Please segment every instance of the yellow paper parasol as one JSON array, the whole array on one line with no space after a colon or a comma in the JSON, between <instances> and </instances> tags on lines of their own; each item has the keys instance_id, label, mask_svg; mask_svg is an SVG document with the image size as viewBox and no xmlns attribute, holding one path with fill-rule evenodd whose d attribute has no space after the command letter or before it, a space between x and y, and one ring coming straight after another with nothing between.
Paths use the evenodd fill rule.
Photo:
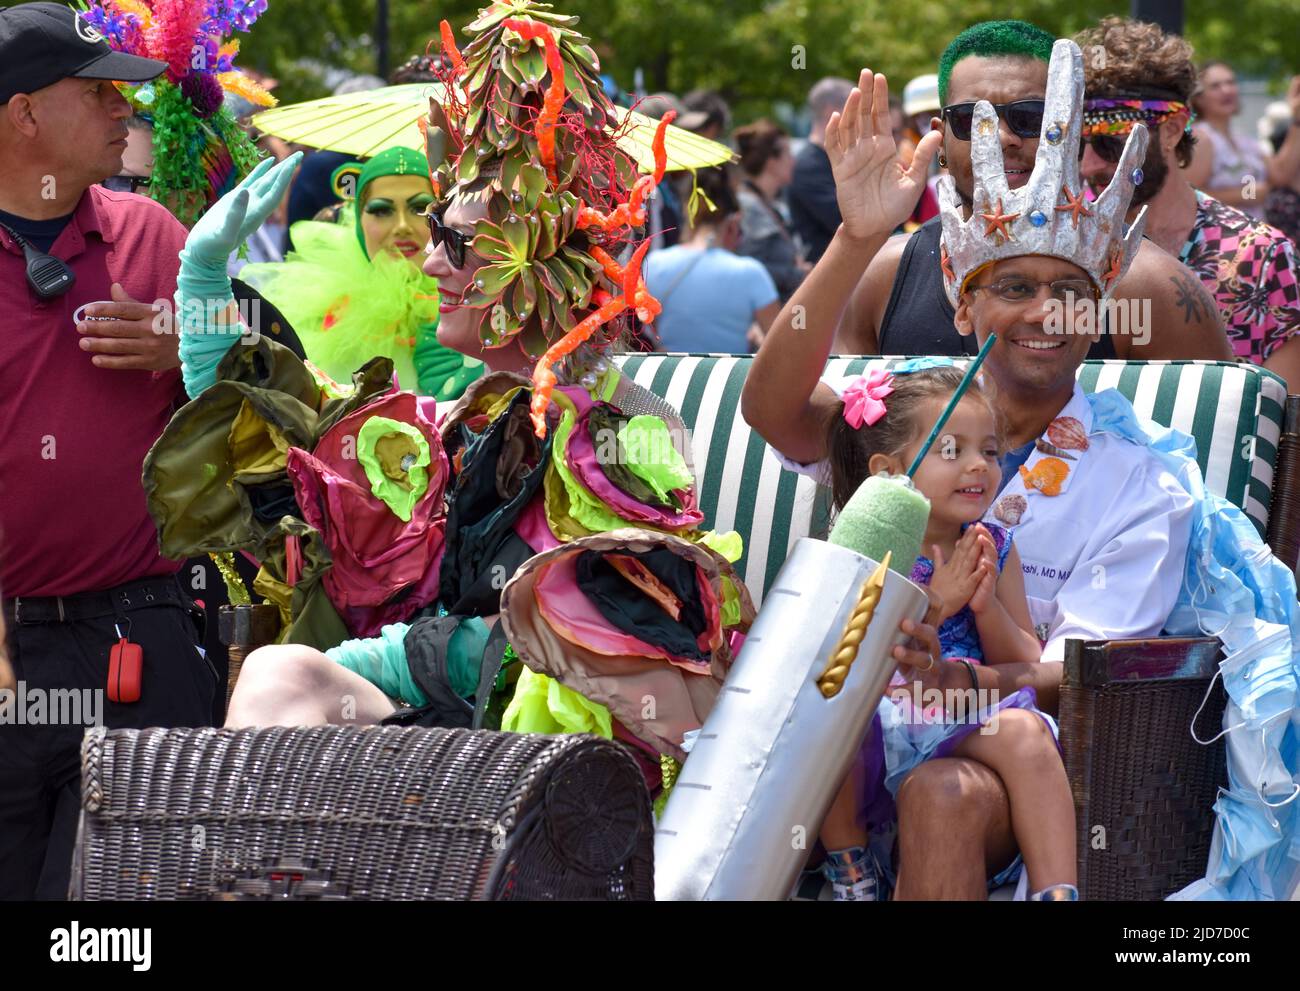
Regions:
<instances>
[{"instance_id":1,"label":"yellow paper parasol","mask_svg":"<svg viewBox=\"0 0 1300 991\"><path fill-rule=\"evenodd\" d=\"M441 84L424 82L391 86L275 108L256 115L251 121L258 130L289 142L366 158L392 147L405 147L424 151L424 142L417 121L427 113L429 96L441 94ZM665 139L668 171L690 170L718 165L733 159L733 153L725 146L670 124ZM646 173L653 170L652 142L657 121L621 107L614 107L620 125L628 115L633 119L620 145Z\"/></svg>"}]
</instances>

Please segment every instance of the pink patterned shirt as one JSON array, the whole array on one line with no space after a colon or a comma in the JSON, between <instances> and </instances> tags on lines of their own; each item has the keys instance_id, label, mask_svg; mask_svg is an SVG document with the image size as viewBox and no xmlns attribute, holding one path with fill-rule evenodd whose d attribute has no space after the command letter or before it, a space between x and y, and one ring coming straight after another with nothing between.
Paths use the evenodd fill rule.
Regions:
<instances>
[{"instance_id":1,"label":"pink patterned shirt","mask_svg":"<svg viewBox=\"0 0 1300 991\"><path fill-rule=\"evenodd\" d=\"M1293 244L1281 231L1197 190L1197 218L1179 257L1202 281L1216 301L1235 354L1259 365L1294 334L1300 333L1300 272ZM1189 299L1188 307L1197 305Z\"/></svg>"}]
</instances>

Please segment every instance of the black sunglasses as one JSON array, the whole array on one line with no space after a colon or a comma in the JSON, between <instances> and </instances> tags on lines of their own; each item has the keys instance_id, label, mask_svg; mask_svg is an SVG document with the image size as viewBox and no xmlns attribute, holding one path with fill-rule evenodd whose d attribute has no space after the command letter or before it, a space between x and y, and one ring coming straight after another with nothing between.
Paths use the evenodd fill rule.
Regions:
<instances>
[{"instance_id":1,"label":"black sunglasses","mask_svg":"<svg viewBox=\"0 0 1300 991\"><path fill-rule=\"evenodd\" d=\"M101 184L105 188L111 191L135 193L142 187L148 186L152 179L148 176L122 175L116 175L104 179Z\"/></svg>"},{"instance_id":2,"label":"black sunglasses","mask_svg":"<svg viewBox=\"0 0 1300 991\"><path fill-rule=\"evenodd\" d=\"M467 248L474 236L444 225L435 211L431 210L426 215L428 219L431 241L435 248L440 244L445 245L449 259L455 268L464 268Z\"/></svg>"},{"instance_id":3,"label":"black sunglasses","mask_svg":"<svg viewBox=\"0 0 1300 991\"><path fill-rule=\"evenodd\" d=\"M997 114L1017 136L1024 138L1036 138L1040 135L1045 106L1045 100L1021 100L1008 103L991 105ZM970 141L976 102L968 102L943 107L942 114L955 139L963 141Z\"/></svg>"},{"instance_id":4,"label":"black sunglasses","mask_svg":"<svg viewBox=\"0 0 1300 991\"><path fill-rule=\"evenodd\" d=\"M1112 164L1119 162L1129 135L1099 135L1082 137L1079 153L1081 160L1085 149L1090 145L1098 156L1105 161Z\"/></svg>"}]
</instances>

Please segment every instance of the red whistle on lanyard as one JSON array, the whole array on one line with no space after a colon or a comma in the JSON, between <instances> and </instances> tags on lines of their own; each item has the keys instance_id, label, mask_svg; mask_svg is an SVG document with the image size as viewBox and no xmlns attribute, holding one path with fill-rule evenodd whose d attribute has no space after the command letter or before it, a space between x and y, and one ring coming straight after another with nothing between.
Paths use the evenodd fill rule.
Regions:
<instances>
[{"instance_id":1,"label":"red whistle on lanyard","mask_svg":"<svg viewBox=\"0 0 1300 991\"><path fill-rule=\"evenodd\" d=\"M132 642L118 630L119 640L110 650L107 692L109 701L119 704L128 704L138 702L141 696L143 657L141 645Z\"/></svg>"}]
</instances>

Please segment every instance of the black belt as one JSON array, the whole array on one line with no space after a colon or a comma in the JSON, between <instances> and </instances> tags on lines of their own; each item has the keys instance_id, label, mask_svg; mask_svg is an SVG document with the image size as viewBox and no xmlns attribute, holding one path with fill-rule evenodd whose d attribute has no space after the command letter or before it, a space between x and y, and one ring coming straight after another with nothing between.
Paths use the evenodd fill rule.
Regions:
<instances>
[{"instance_id":1,"label":"black belt","mask_svg":"<svg viewBox=\"0 0 1300 991\"><path fill-rule=\"evenodd\" d=\"M176 576L161 576L130 582L108 590L65 596L41 597L18 597L3 600L2 606L6 621L15 625L70 622L106 616L115 616L122 612L164 605L174 605L188 609L191 601L182 590Z\"/></svg>"}]
</instances>

